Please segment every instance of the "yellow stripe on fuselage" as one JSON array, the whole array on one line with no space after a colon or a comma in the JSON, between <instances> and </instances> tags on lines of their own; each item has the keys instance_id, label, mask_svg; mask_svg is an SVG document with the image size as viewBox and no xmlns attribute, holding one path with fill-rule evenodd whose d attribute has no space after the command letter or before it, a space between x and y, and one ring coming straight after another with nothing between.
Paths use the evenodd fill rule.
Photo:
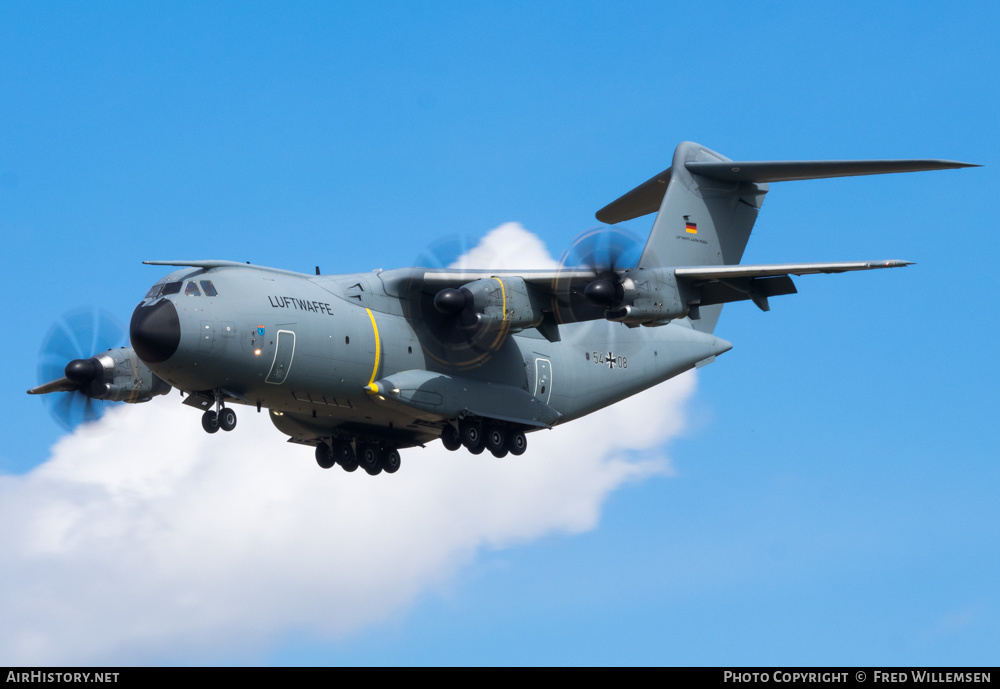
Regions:
<instances>
[{"instance_id":1,"label":"yellow stripe on fuselage","mask_svg":"<svg viewBox=\"0 0 1000 689\"><path fill-rule=\"evenodd\" d=\"M378 388L374 384L378 370L380 361L380 340L377 325L371 309L367 308L366 309L372 324L375 338L375 359L373 368L369 383L366 387L370 394L378 392Z\"/></svg>"},{"instance_id":2,"label":"yellow stripe on fuselage","mask_svg":"<svg viewBox=\"0 0 1000 689\"><path fill-rule=\"evenodd\" d=\"M493 277L492 279L496 280L500 286L502 297L502 322L496 338L490 348L491 350L495 350L501 343L506 334L506 327L505 327L507 318L506 307L506 298L505 287L503 283L499 278Z\"/></svg>"}]
</instances>

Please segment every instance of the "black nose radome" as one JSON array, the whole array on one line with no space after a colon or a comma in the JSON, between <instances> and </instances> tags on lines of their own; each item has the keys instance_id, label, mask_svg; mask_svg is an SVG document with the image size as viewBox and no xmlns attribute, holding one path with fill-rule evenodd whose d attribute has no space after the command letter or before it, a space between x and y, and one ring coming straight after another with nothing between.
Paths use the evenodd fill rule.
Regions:
<instances>
[{"instance_id":1,"label":"black nose radome","mask_svg":"<svg viewBox=\"0 0 1000 689\"><path fill-rule=\"evenodd\" d=\"M140 359L147 363L160 363L170 358L177 349L181 336L178 314L172 302L165 298L151 306L138 305L133 314L130 325L130 340L133 348Z\"/></svg>"}]
</instances>

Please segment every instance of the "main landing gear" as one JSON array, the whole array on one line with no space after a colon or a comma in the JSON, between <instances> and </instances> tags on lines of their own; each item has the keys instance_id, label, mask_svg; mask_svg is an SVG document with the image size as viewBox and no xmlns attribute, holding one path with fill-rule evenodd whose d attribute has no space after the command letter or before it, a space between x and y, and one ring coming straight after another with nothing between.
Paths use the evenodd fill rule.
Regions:
<instances>
[{"instance_id":1,"label":"main landing gear","mask_svg":"<svg viewBox=\"0 0 1000 689\"><path fill-rule=\"evenodd\" d=\"M338 463L346 472L353 472L360 467L368 474L373 476L383 472L390 474L395 473L401 467L401 459L398 451L395 447L358 442L356 451L349 440L333 439L327 442L321 442L316 448L315 454L317 463L321 468L328 469Z\"/></svg>"},{"instance_id":2,"label":"main landing gear","mask_svg":"<svg viewBox=\"0 0 1000 689\"><path fill-rule=\"evenodd\" d=\"M445 425L440 439L447 450L455 451L464 446L470 453L479 455L486 449L497 458L504 457L509 453L518 456L526 452L527 442L525 434L522 430L492 422L468 418L460 420L457 431L452 424Z\"/></svg>"}]
</instances>

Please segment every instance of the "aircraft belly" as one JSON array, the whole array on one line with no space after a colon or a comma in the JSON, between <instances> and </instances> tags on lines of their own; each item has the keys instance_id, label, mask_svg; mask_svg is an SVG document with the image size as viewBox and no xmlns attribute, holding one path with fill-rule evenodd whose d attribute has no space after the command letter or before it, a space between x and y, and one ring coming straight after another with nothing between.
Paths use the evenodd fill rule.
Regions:
<instances>
[{"instance_id":1,"label":"aircraft belly","mask_svg":"<svg viewBox=\"0 0 1000 689\"><path fill-rule=\"evenodd\" d=\"M274 426L289 437L290 442L314 445L322 438L337 436L388 442L399 448L425 444L436 438L439 432L436 426L422 426L402 417L398 419L399 423L393 422L393 416L382 417L379 424L373 424L370 418L360 414L343 414L336 418L320 415L314 416L304 413L284 412L273 410L268 414Z\"/></svg>"}]
</instances>

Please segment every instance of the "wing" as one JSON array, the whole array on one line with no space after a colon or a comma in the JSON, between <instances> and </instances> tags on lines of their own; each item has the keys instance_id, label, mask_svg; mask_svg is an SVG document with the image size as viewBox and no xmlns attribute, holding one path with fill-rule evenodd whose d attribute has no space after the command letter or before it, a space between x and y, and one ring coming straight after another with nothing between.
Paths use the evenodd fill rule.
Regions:
<instances>
[{"instance_id":1,"label":"wing","mask_svg":"<svg viewBox=\"0 0 1000 689\"><path fill-rule=\"evenodd\" d=\"M786 275L827 274L864 270L903 267L914 264L912 262L899 260L885 260L883 261L830 262L750 265L694 266L673 269L675 274L680 279L691 282L702 280L720 280L738 278L756 278Z\"/></svg>"},{"instance_id":2,"label":"wing","mask_svg":"<svg viewBox=\"0 0 1000 689\"><path fill-rule=\"evenodd\" d=\"M704 306L751 299L763 312L769 310L768 297L796 293L796 289L789 275L828 274L853 271L903 267L914 263L901 260L884 260L880 261L800 263L788 264L699 266L676 268L674 273L679 283L687 285L700 295L696 305Z\"/></svg>"},{"instance_id":3,"label":"wing","mask_svg":"<svg viewBox=\"0 0 1000 689\"><path fill-rule=\"evenodd\" d=\"M718 304L750 299L764 310L768 310L766 297L797 293L789 275L830 274L865 270L904 267L914 263L902 260L883 260L877 261L831 262L747 265L697 266L658 269L673 273L679 286L684 285L700 294L699 305ZM582 270L547 271L479 271L456 270L427 272L424 276L425 285L434 291L487 279L509 281L520 278L535 295L535 302L544 313L551 314L557 324L605 318L605 309L589 303L583 296L584 288L596 278L592 271ZM622 274L637 277L643 274L628 270Z\"/></svg>"}]
</instances>

